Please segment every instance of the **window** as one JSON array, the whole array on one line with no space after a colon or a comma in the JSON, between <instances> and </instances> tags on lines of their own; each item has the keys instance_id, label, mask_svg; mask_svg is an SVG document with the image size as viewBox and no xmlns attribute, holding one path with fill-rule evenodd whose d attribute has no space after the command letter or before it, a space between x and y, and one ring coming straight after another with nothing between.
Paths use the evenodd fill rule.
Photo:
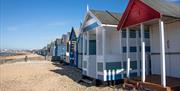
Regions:
<instances>
[{"instance_id":1,"label":"window","mask_svg":"<svg viewBox=\"0 0 180 91\"><path fill-rule=\"evenodd\" d=\"M132 67L132 70L136 70L137 68L137 61L131 61L130 66L131 69Z\"/></svg>"},{"instance_id":2,"label":"window","mask_svg":"<svg viewBox=\"0 0 180 91\"><path fill-rule=\"evenodd\" d=\"M127 62L123 62L123 68L126 69L127 69Z\"/></svg>"},{"instance_id":3,"label":"window","mask_svg":"<svg viewBox=\"0 0 180 91\"><path fill-rule=\"evenodd\" d=\"M85 53L83 54L87 55L87 39L85 39L85 48L82 50L85 50Z\"/></svg>"},{"instance_id":4,"label":"window","mask_svg":"<svg viewBox=\"0 0 180 91\"><path fill-rule=\"evenodd\" d=\"M145 37L146 38L150 38L150 36L149 32L145 32L144 38Z\"/></svg>"},{"instance_id":5,"label":"window","mask_svg":"<svg viewBox=\"0 0 180 91\"><path fill-rule=\"evenodd\" d=\"M123 53L126 53L126 47L123 47Z\"/></svg>"},{"instance_id":6,"label":"window","mask_svg":"<svg viewBox=\"0 0 180 91\"><path fill-rule=\"evenodd\" d=\"M69 43L67 43L67 52L69 52Z\"/></svg>"},{"instance_id":7,"label":"window","mask_svg":"<svg viewBox=\"0 0 180 91\"><path fill-rule=\"evenodd\" d=\"M135 47L130 47L130 52L137 52L137 48ZM126 47L123 47L123 53L126 53Z\"/></svg>"},{"instance_id":8,"label":"window","mask_svg":"<svg viewBox=\"0 0 180 91\"><path fill-rule=\"evenodd\" d=\"M144 35L145 38L149 38L150 36L149 30L145 30Z\"/></svg>"},{"instance_id":9,"label":"window","mask_svg":"<svg viewBox=\"0 0 180 91\"><path fill-rule=\"evenodd\" d=\"M136 38L136 30L130 30L130 38Z\"/></svg>"},{"instance_id":10,"label":"window","mask_svg":"<svg viewBox=\"0 0 180 91\"><path fill-rule=\"evenodd\" d=\"M151 49L150 46L146 46L145 48L145 52L150 52ZM141 53L141 45L139 49L140 51Z\"/></svg>"},{"instance_id":11,"label":"window","mask_svg":"<svg viewBox=\"0 0 180 91\"><path fill-rule=\"evenodd\" d=\"M130 61L130 67L132 70L136 70L137 68L137 61ZM127 62L123 62L123 68L126 69L127 69Z\"/></svg>"},{"instance_id":12,"label":"window","mask_svg":"<svg viewBox=\"0 0 180 91\"><path fill-rule=\"evenodd\" d=\"M137 48L135 47L130 47L130 52L137 52Z\"/></svg>"},{"instance_id":13,"label":"window","mask_svg":"<svg viewBox=\"0 0 180 91\"><path fill-rule=\"evenodd\" d=\"M150 38L150 35L149 30L145 30L144 33L144 38ZM141 31L139 31L139 36L141 39Z\"/></svg>"},{"instance_id":14,"label":"window","mask_svg":"<svg viewBox=\"0 0 180 91\"><path fill-rule=\"evenodd\" d=\"M89 55L96 55L96 40L89 40Z\"/></svg>"},{"instance_id":15,"label":"window","mask_svg":"<svg viewBox=\"0 0 180 91\"><path fill-rule=\"evenodd\" d=\"M126 29L122 30L122 38L126 38L126 30L124 30Z\"/></svg>"},{"instance_id":16,"label":"window","mask_svg":"<svg viewBox=\"0 0 180 91\"><path fill-rule=\"evenodd\" d=\"M146 46L145 48L145 52L150 52L150 46Z\"/></svg>"},{"instance_id":17,"label":"window","mask_svg":"<svg viewBox=\"0 0 180 91\"><path fill-rule=\"evenodd\" d=\"M121 62L107 62L106 65L106 69L108 70L112 70L121 69L122 67L121 66Z\"/></svg>"}]
</instances>

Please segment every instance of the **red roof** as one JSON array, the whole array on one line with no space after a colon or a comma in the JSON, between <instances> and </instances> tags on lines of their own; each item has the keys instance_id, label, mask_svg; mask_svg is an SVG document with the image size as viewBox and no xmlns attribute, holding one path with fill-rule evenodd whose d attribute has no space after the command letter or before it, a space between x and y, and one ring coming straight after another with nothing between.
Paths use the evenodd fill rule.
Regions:
<instances>
[{"instance_id":1,"label":"red roof","mask_svg":"<svg viewBox=\"0 0 180 91\"><path fill-rule=\"evenodd\" d=\"M160 13L144 3L140 0L130 0L128 5L120 20L118 25L117 30L119 30L126 27L140 23L150 20L157 18L160 18L161 14L160 16Z\"/></svg>"}]
</instances>

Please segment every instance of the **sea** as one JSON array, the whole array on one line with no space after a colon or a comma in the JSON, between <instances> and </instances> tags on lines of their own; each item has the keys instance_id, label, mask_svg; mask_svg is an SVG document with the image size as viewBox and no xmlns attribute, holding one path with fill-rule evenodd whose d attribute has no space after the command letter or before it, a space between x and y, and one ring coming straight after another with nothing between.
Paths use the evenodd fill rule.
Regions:
<instances>
[{"instance_id":1,"label":"sea","mask_svg":"<svg viewBox=\"0 0 180 91\"><path fill-rule=\"evenodd\" d=\"M0 52L0 57L5 56L12 56L16 55L16 53L8 52Z\"/></svg>"}]
</instances>

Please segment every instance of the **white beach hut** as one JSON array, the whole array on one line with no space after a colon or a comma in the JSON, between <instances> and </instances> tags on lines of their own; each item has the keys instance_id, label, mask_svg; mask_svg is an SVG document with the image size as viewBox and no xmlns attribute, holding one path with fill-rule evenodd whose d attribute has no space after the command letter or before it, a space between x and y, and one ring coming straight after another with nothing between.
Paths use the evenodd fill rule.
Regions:
<instances>
[{"instance_id":1,"label":"white beach hut","mask_svg":"<svg viewBox=\"0 0 180 91\"><path fill-rule=\"evenodd\" d=\"M121 32L115 30L117 26L119 21L119 17L121 17L121 14L107 11L92 10L88 10L85 19L82 26L83 36L83 62L83 66L82 71L83 69L83 75L103 81L119 80L127 76L126 74L126 70L125 69L127 68L126 63L127 65L126 58L126 35L125 31ZM130 35L130 39L132 42L130 47L130 51L129 55L131 55L131 60L129 69L130 68L132 68L130 74L131 76L135 76L140 75L140 68L136 65L140 65L140 61L139 58L140 54L138 50L140 45L140 42L138 42L139 38L139 32L137 28L137 31L131 31L129 37Z\"/></svg>"}]
</instances>

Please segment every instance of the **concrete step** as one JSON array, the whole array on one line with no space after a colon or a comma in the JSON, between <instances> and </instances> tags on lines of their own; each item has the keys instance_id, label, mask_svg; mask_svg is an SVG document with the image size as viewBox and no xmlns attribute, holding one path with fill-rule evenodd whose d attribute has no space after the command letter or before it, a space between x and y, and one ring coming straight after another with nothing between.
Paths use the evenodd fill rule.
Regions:
<instances>
[{"instance_id":1,"label":"concrete step","mask_svg":"<svg viewBox=\"0 0 180 91\"><path fill-rule=\"evenodd\" d=\"M81 81L86 83L91 84L94 82L88 79L81 79Z\"/></svg>"},{"instance_id":2,"label":"concrete step","mask_svg":"<svg viewBox=\"0 0 180 91\"><path fill-rule=\"evenodd\" d=\"M81 82L92 85L94 84L96 80L92 78L86 76L82 76L82 77L79 82Z\"/></svg>"}]
</instances>

